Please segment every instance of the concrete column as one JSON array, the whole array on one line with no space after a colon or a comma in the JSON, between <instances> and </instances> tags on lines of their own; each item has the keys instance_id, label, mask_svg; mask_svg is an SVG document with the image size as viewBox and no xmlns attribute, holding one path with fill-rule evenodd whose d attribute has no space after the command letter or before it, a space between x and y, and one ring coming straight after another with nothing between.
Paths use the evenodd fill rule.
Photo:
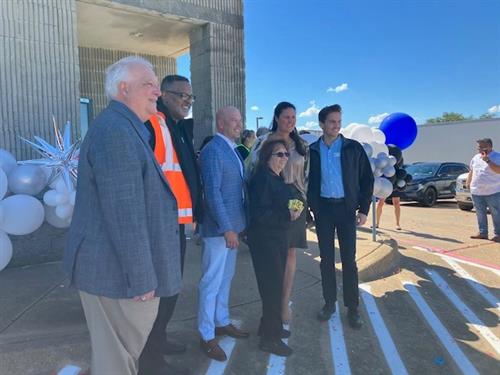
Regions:
<instances>
[{"instance_id":1,"label":"concrete column","mask_svg":"<svg viewBox=\"0 0 500 375\"><path fill-rule=\"evenodd\" d=\"M193 30L190 36L191 75L193 91L198 98L193 106L193 116L195 123L195 143L197 147L207 135L215 134L215 112L223 106L234 106L240 109L244 120L245 118L245 65L243 47L243 29L228 25L209 23Z\"/></svg>"}]
</instances>

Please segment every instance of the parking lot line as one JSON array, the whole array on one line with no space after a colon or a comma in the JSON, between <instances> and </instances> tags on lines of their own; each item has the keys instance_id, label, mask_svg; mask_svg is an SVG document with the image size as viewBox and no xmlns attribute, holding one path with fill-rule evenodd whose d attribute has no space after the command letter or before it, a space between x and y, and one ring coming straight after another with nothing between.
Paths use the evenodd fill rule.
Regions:
<instances>
[{"instance_id":1,"label":"parking lot line","mask_svg":"<svg viewBox=\"0 0 500 375\"><path fill-rule=\"evenodd\" d=\"M470 361L461 350L453 338L446 329L439 319L434 313L421 295L416 285L408 281L403 281L403 284L406 289L425 319L436 334L443 346L448 352L463 374L470 375L479 373Z\"/></svg>"},{"instance_id":2,"label":"parking lot line","mask_svg":"<svg viewBox=\"0 0 500 375\"><path fill-rule=\"evenodd\" d=\"M348 357L346 349L343 331L338 302L336 302L336 312L332 316L328 322L329 326L330 338L331 349L332 353L335 372L335 375L350 375L351 373Z\"/></svg>"},{"instance_id":3,"label":"parking lot line","mask_svg":"<svg viewBox=\"0 0 500 375\"><path fill-rule=\"evenodd\" d=\"M392 374L403 375L408 374L390 334L378 309L375 301L371 293L371 287L365 283L360 286L360 293L372 325L382 349L384 356Z\"/></svg>"},{"instance_id":4,"label":"parking lot line","mask_svg":"<svg viewBox=\"0 0 500 375\"><path fill-rule=\"evenodd\" d=\"M477 316L459 297L450 287L442 277L436 272L429 269L425 269L426 272L443 293L453 304L458 310L468 321L489 343L495 350L496 352L500 354L500 341L493 333Z\"/></svg>"},{"instance_id":5,"label":"parking lot line","mask_svg":"<svg viewBox=\"0 0 500 375\"><path fill-rule=\"evenodd\" d=\"M493 294L488 291L488 289L481 284L465 270L455 261L451 259L444 258L445 261L464 279L468 282L470 286L484 298L496 311L497 315L500 315L500 302Z\"/></svg>"},{"instance_id":6,"label":"parking lot line","mask_svg":"<svg viewBox=\"0 0 500 375\"><path fill-rule=\"evenodd\" d=\"M219 344L226 354L227 360L223 362L212 360L211 359L210 364L205 374L206 375L223 375L228 364L230 360L232 352L234 348L236 339L226 336L218 342ZM237 320L233 320L230 322L238 328L242 327L241 326L241 321Z\"/></svg>"}]
</instances>

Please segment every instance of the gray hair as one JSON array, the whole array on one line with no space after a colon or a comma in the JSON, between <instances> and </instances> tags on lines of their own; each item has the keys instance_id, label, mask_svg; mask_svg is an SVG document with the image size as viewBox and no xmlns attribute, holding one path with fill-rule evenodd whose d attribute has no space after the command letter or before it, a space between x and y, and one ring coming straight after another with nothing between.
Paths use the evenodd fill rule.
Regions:
<instances>
[{"instance_id":1,"label":"gray hair","mask_svg":"<svg viewBox=\"0 0 500 375\"><path fill-rule=\"evenodd\" d=\"M115 99L118 93L118 87L119 83L124 81L127 82L129 78L130 69L134 66L141 65L152 70L153 70L152 64L147 60L141 57L137 56L128 56L119 60L108 67L105 72L105 93L109 101L110 100Z\"/></svg>"}]
</instances>

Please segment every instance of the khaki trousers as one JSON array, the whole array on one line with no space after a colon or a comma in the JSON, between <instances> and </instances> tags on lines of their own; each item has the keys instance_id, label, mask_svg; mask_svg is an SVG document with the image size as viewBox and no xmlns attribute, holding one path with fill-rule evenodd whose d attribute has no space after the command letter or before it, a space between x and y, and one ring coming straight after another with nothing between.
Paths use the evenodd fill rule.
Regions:
<instances>
[{"instance_id":1,"label":"khaki trousers","mask_svg":"<svg viewBox=\"0 0 500 375\"><path fill-rule=\"evenodd\" d=\"M80 291L80 296L90 334L92 351L91 362L91 375L136 375L138 370L138 360L152 327L158 311L159 298L144 302L139 302L132 299L111 299L106 297L93 295Z\"/></svg>"}]
</instances>

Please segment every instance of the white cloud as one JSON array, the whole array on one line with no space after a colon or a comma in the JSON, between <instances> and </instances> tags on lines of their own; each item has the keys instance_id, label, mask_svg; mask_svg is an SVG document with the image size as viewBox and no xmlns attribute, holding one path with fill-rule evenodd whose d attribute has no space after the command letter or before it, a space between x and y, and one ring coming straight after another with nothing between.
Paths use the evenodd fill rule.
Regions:
<instances>
[{"instance_id":1,"label":"white cloud","mask_svg":"<svg viewBox=\"0 0 500 375\"><path fill-rule=\"evenodd\" d=\"M496 113L500 113L500 104L498 105L492 106L492 107L488 109L488 113L492 114Z\"/></svg>"},{"instance_id":2,"label":"white cloud","mask_svg":"<svg viewBox=\"0 0 500 375\"><path fill-rule=\"evenodd\" d=\"M343 91L347 91L348 89L348 84L346 83L342 83L341 85L334 87L336 88L330 87L326 90L327 93L332 92L339 93Z\"/></svg>"},{"instance_id":3,"label":"white cloud","mask_svg":"<svg viewBox=\"0 0 500 375\"><path fill-rule=\"evenodd\" d=\"M375 115L369 117L368 122L368 123L372 125L379 124L383 121L383 119L389 115L388 113L384 113Z\"/></svg>"},{"instance_id":4,"label":"white cloud","mask_svg":"<svg viewBox=\"0 0 500 375\"><path fill-rule=\"evenodd\" d=\"M318 122L312 121L307 121L304 125L300 126L300 129L315 130L320 130L320 128Z\"/></svg>"},{"instance_id":5,"label":"white cloud","mask_svg":"<svg viewBox=\"0 0 500 375\"><path fill-rule=\"evenodd\" d=\"M253 105L250 109L253 111L258 111L259 109L259 107L255 105Z\"/></svg>"},{"instance_id":6,"label":"white cloud","mask_svg":"<svg viewBox=\"0 0 500 375\"><path fill-rule=\"evenodd\" d=\"M311 105L312 106L305 110L307 111L305 111L300 113L299 116L300 117L309 117L318 114L320 110L319 107L316 106L315 101L311 101L310 103Z\"/></svg>"}]
</instances>

